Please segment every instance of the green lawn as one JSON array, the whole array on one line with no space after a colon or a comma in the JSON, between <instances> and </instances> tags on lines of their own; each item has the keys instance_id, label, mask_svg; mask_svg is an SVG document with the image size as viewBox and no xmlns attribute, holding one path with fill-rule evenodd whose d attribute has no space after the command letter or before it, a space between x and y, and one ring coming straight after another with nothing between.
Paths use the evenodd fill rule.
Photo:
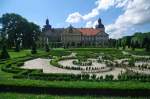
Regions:
<instances>
[{"instance_id":1,"label":"green lawn","mask_svg":"<svg viewBox=\"0 0 150 99\"><path fill-rule=\"evenodd\" d=\"M28 55L31 55L31 50L22 50L19 52L15 52L11 50L8 51L10 56L12 59L15 58L24 57ZM36 51L39 53L45 53L45 51L41 50Z\"/></svg>"},{"instance_id":2,"label":"green lawn","mask_svg":"<svg viewBox=\"0 0 150 99\"><path fill-rule=\"evenodd\" d=\"M89 95L83 96L68 96L62 95L64 96L56 95L42 95L28 94L13 93L0 93L0 98L3 99L148 99L148 97L113 97L99 96L87 96Z\"/></svg>"},{"instance_id":3,"label":"green lawn","mask_svg":"<svg viewBox=\"0 0 150 99\"><path fill-rule=\"evenodd\" d=\"M22 50L19 52L9 51L9 54L11 58L14 58L23 57L27 55L30 55L31 51L30 53L30 50Z\"/></svg>"},{"instance_id":4,"label":"green lawn","mask_svg":"<svg viewBox=\"0 0 150 99\"><path fill-rule=\"evenodd\" d=\"M108 54L118 54L116 55L122 54L121 51L123 50L119 50L112 48L75 48L65 49L61 48L58 48L54 49L50 52L52 56L53 55L59 56L71 54L70 53L65 51L72 51L81 53L84 52L86 53L87 52L103 53ZM12 59L13 58L24 57L28 55L31 55L31 50L22 50L19 52L14 52L13 50L9 50L9 53ZM150 52L145 52L144 49L137 49L134 51L130 50L132 49L128 49L124 51L127 51L133 54L138 55L150 55ZM43 53L46 51L42 50L38 50L38 53Z\"/></svg>"}]
</instances>

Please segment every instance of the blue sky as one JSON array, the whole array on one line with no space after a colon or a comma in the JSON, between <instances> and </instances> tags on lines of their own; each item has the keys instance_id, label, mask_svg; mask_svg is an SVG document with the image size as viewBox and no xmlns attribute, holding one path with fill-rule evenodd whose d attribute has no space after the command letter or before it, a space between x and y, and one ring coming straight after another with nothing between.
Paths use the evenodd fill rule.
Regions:
<instances>
[{"instance_id":1,"label":"blue sky","mask_svg":"<svg viewBox=\"0 0 150 99\"><path fill-rule=\"evenodd\" d=\"M5 13L16 13L21 15L26 18L30 21L32 21L42 26L43 24L44 26L46 18L49 18L51 24L55 27L63 27L67 25L69 23L65 22L65 21L68 15L73 12L78 11L82 12L83 13L87 13L94 5L93 6L94 1L92 0L1 0L0 3L0 15L4 14ZM81 26L83 25L78 24Z\"/></svg>"},{"instance_id":2,"label":"blue sky","mask_svg":"<svg viewBox=\"0 0 150 99\"><path fill-rule=\"evenodd\" d=\"M9 13L16 13L21 15L27 19L32 22L34 22L42 27L45 23L46 18L48 18L52 27L66 27L70 25L68 24L71 24L75 27L93 27L98 23L96 22L99 17L101 17L106 28L106 32L110 34L110 37L114 38L118 38L123 36L126 35L130 35L137 31L144 32L150 31L150 0L1 0L0 3L0 17L2 14Z\"/></svg>"}]
</instances>

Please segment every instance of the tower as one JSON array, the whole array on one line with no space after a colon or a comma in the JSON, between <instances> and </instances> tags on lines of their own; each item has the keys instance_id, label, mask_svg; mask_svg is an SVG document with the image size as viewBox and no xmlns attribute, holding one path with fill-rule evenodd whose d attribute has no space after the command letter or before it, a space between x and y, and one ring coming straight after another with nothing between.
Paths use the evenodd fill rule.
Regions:
<instances>
[{"instance_id":1,"label":"tower","mask_svg":"<svg viewBox=\"0 0 150 99\"><path fill-rule=\"evenodd\" d=\"M96 28L101 29L99 28L104 29L105 29L105 28L101 21L101 18L99 18L98 21L98 25L96 25Z\"/></svg>"},{"instance_id":2,"label":"tower","mask_svg":"<svg viewBox=\"0 0 150 99\"><path fill-rule=\"evenodd\" d=\"M49 21L50 20L46 19L46 25L49 25Z\"/></svg>"},{"instance_id":3,"label":"tower","mask_svg":"<svg viewBox=\"0 0 150 99\"><path fill-rule=\"evenodd\" d=\"M44 31L52 30L51 29L51 24L50 26L49 21L50 20L46 19L46 25L44 25L43 30Z\"/></svg>"}]
</instances>

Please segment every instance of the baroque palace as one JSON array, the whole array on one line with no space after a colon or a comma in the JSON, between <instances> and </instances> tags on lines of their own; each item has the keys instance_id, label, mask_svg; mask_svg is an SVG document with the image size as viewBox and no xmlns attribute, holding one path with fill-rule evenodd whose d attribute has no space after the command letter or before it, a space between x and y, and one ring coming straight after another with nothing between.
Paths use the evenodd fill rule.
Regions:
<instances>
[{"instance_id":1,"label":"baroque palace","mask_svg":"<svg viewBox=\"0 0 150 99\"><path fill-rule=\"evenodd\" d=\"M44 38L42 38L44 42L49 43L60 43L65 46L90 46L88 45L93 46L102 46L107 44L108 42L109 36L106 32L105 34L105 28L101 21L101 19L98 20L98 26L97 24L95 28L75 28L71 25L67 28L51 28L53 27L49 24L49 20L47 18L46 22L46 26L45 24L42 30L42 37Z\"/></svg>"}]
</instances>

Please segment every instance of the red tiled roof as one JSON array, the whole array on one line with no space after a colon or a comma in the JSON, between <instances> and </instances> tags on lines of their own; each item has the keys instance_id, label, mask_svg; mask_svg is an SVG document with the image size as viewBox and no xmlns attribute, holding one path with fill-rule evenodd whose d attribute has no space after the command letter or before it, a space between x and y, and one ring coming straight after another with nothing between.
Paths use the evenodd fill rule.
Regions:
<instances>
[{"instance_id":1,"label":"red tiled roof","mask_svg":"<svg viewBox=\"0 0 150 99\"><path fill-rule=\"evenodd\" d=\"M100 32L104 31L100 29L88 28L79 28L81 29L77 29L83 34L81 35L93 36Z\"/></svg>"}]
</instances>

